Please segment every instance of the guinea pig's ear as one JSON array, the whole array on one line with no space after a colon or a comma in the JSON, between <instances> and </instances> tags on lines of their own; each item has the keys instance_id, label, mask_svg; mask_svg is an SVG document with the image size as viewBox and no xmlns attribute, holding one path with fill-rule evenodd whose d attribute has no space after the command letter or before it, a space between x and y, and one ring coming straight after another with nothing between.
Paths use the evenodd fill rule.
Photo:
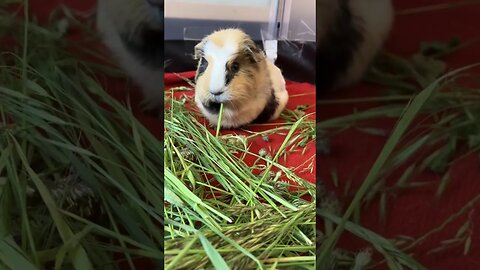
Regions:
<instances>
[{"instance_id":1,"label":"guinea pig's ear","mask_svg":"<svg viewBox=\"0 0 480 270\"><path fill-rule=\"evenodd\" d=\"M194 59L197 60L201 59L203 57L204 53L204 46L206 42L206 40L204 39L198 43L194 48Z\"/></svg>"},{"instance_id":2,"label":"guinea pig's ear","mask_svg":"<svg viewBox=\"0 0 480 270\"><path fill-rule=\"evenodd\" d=\"M247 55L251 56L254 62L260 62L264 57L262 50L260 50L253 40L249 38L248 38L243 41L244 50Z\"/></svg>"}]
</instances>

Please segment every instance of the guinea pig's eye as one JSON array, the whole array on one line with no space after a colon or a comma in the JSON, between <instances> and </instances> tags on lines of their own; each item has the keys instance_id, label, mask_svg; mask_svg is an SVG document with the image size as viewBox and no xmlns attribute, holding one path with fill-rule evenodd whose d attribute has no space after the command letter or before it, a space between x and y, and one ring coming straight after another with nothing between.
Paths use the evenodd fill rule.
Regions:
<instances>
[{"instance_id":1,"label":"guinea pig's eye","mask_svg":"<svg viewBox=\"0 0 480 270\"><path fill-rule=\"evenodd\" d=\"M234 73L238 72L240 67L239 63L237 62L233 62L231 65L231 71Z\"/></svg>"}]
</instances>

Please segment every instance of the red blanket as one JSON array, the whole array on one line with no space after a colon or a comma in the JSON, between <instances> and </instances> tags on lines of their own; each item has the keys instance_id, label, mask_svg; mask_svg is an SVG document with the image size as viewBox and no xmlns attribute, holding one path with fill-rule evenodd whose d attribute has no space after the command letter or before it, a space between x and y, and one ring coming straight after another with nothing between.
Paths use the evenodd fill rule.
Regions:
<instances>
[{"instance_id":1,"label":"red blanket","mask_svg":"<svg viewBox=\"0 0 480 270\"><path fill-rule=\"evenodd\" d=\"M287 167L295 168L295 171L298 176L315 184L315 141L311 140L305 147L305 149L296 149L301 151L295 151L288 153L285 160L283 157L279 159L279 163ZM289 94L289 101L286 108L293 110L299 105L308 105L311 107L304 112L311 115L310 119L315 120L315 87L307 83L299 83L287 81L287 90ZM285 134L276 134L269 136L268 141L263 140L262 137L257 137L251 141L250 151L257 154L261 149L265 149L273 156L284 141L285 136L288 131L284 131ZM185 81L175 74L167 73L165 76L165 89L167 90L173 87L182 86L189 86ZM272 122L264 124L251 124L246 127L247 130L256 132L271 129L281 125L283 121L280 118ZM224 134L231 133L242 135L250 135L248 132L239 130L230 130L221 132ZM255 161L256 157L251 155L247 155L245 162L250 165ZM178 74L191 79L196 75L194 71ZM176 96L186 95L190 96L193 95L193 91L176 92ZM208 127L208 123L203 119L204 124ZM211 129L212 133L215 130Z\"/></svg>"}]
</instances>

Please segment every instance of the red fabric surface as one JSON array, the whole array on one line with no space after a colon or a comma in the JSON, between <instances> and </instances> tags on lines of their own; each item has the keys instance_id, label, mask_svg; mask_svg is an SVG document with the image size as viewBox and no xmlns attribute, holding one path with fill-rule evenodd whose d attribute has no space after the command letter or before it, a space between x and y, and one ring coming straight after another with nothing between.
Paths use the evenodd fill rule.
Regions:
<instances>
[{"instance_id":1,"label":"red fabric surface","mask_svg":"<svg viewBox=\"0 0 480 270\"><path fill-rule=\"evenodd\" d=\"M473 155L455 164L451 170L451 180L448 189L441 199L435 199L434 194L436 186L420 189L410 189L393 198L389 198L386 224L381 224L378 218L378 201L363 210L361 218L363 225L387 237L402 235L417 237L437 226L449 216L458 211L467 201L480 192L480 172L478 155ZM406 56L416 51L421 41L444 40L457 35L464 43L479 38L479 22L480 8L478 4L454 8L432 10L411 14L401 13L409 9L447 3L456 4L463 1L439 0L394 0L397 13L395 25L391 36L386 45L392 51ZM480 223L480 213L477 205L468 215L460 218L438 233L433 235L420 247L414 250L415 258L430 269L480 269L480 233L477 228ZM347 182L352 179L353 189L359 185L370 168L385 142L385 138L370 136L352 129L343 132L334 137L332 143L332 156L316 158L319 175L331 189L342 195ZM429 250L437 246L441 240L453 237L462 223L469 217L474 222L471 252L467 256L463 256L461 247L432 255L426 254ZM30 5L35 14L44 22L51 10L62 3L76 9L87 10L94 6L95 0L31 0ZM446 58L450 68L462 66L480 60L480 43L475 43ZM319 121L353 112L354 108L365 109L365 104L333 105L323 105L318 108ZM379 89L368 85L361 85L332 94L329 98L340 98L370 96L378 93ZM141 114L135 107L137 117L161 139L163 131L161 121ZM346 235L339 244L344 248L357 249L364 247L364 243ZM126 91L123 82L109 82L108 87L110 92L122 99ZM339 188L333 186L330 173L333 167L337 170L339 181ZM439 176L431 174L423 174L420 180L439 180ZM380 121L376 124L382 127L391 129L392 121ZM304 87L290 82L289 91L301 91L291 89ZM134 95L131 100L135 105L140 99ZM350 197L344 197L346 206ZM385 265L378 269L386 269Z\"/></svg>"},{"instance_id":2,"label":"red fabric surface","mask_svg":"<svg viewBox=\"0 0 480 270\"><path fill-rule=\"evenodd\" d=\"M311 141L307 144L304 153L302 148L298 151L290 152L285 159L281 156L278 163L290 168L298 168L295 171L298 176L312 183L315 183L315 177L316 173L315 168L315 141ZM311 119L315 120L315 88L312 84L287 81L287 89L290 97L286 108L294 110L299 105L309 105L312 107L304 112L311 115ZM283 131L280 133L270 135L268 142L264 141L261 137L257 137L250 142L250 152L258 154L261 149L265 149L273 156L284 141L286 135L289 131ZM245 127L245 130L257 132L272 129L280 125L283 121L280 119L264 124L252 124ZM173 87L182 86L189 86L184 81L176 75L171 73L165 73L165 89L169 89ZM237 130L224 130L220 133L227 134L250 135L247 131ZM192 96L194 91L177 91L176 96L178 98L182 95ZM194 78L195 72L193 71L179 74L179 75L190 79ZM250 165L257 159L252 155L246 155L245 162ZM203 123L208 126L207 120L203 118ZM312 170L307 169L309 165L313 166ZM216 131L210 128L213 135Z\"/></svg>"},{"instance_id":3,"label":"red fabric surface","mask_svg":"<svg viewBox=\"0 0 480 270\"><path fill-rule=\"evenodd\" d=\"M437 227L453 214L457 213L465 204L480 192L480 177L479 154L472 154L453 165L450 171L451 178L446 191L441 198L436 198L435 194L438 184L432 184L426 187L409 189L400 192L395 196L388 197L386 221L383 225L379 217L379 203L378 199L361 211L361 224L387 238L403 235L416 238ZM386 46L388 50L406 57L418 50L421 41L446 41L454 36L459 37L462 43L466 43L477 40L480 36L479 26L480 3L460 7L432 10L407 14L415 8L448 3L454 5L464 1L415 0L394 1L397 14L395 24ZM329 190L333 190L341 199L345 210L356 189L360 185L378 156L387 138L369 135L352 128L332 137L331 155L317 157L318 178L323 180ZM419 262L429 269L480 269L480 207L476 205L472 209L438 232L432 235L422 244L410 251ZM439 246L441 241L454 238L457 231L467 220L471 220L473 224L472 246L468 255L463 255L463 245L437 253L426 254L431 250ZM446 58L450 70L480 61L480 43L474 42L468 46ZM318 105L317 121L353 113L379 104L364 104ZM329 94L325 99L334 99L375 96L382 90L378 87L366 84L362 84L351 88ZM366 243L346 233L339 243L339 247L354 251L367 247ZM370 126L382 128L392 132L394 121L387 119L373 120ZM410 181L428 181L439 182L442 176L431 173L425 173ZM338 188L333 183L331 171L336 171L338 176ZM344 195L344 191L349 181L352 185L348 195ZM397 181L398 174L388 180ZM387 265L382 265L377 269L388 269Z\"/></svg>"}]
</instances>

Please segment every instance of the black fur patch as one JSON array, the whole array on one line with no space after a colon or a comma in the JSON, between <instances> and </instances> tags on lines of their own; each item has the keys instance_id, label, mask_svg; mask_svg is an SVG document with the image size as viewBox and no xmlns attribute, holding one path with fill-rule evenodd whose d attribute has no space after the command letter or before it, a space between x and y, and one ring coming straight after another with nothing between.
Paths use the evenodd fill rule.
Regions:
<instances>
[{"instance_id":1,"label":"black fur patch","mask_svg":"<svg viewBox=\"0 0 480 270\"><path fill-rule=\"evenodd\" d=\"M228 85L236 74L237 73L232 72L228 70L226 71L225 80L225 85Z\"/></svg>"},{"instance_id":2,"label":"black fur patch","mask_svg":"<svg viewBox=\"0 0 480 270\"><path fill-rule=\"evenodd\" d=\"M243 65L235 61L233 61L229 64L228 62L225 67L226 69L225 81L225 85L228 85L236 74L238 73L239 69L239 68L243 68L240 66ZM234 68L231 66L235 64L234 63L236 64L236 67ZM238 57L237 58L238 60Z\"/></svg>"},{"instance_id":3,"label":"black fur patch","mask_svg":"<svg viewBox=\"0 0 480 270\"><path fill-rule=\"evenodd\" d=\"M239 73L246 74L249 78L254 79L254 72L258 71L259 65L250 51L247 51L247 53L238 53L234 59L226 64L225 81L225 85L228 85L235 76ZM236 69L231 67L235 63L238 65Z\"/></svg>"},{"instance_id":4,"label":"black fur patch","mask_svg":"<svg viewBox=\"0 0 480 270\"><path fill-rule=\"evenodd\" d=\"M316 64L317 68L316 75L317 73L317 89L321 92L332 87L353 61L354 54L363 40L363 35L355 24L354 19L348 6L348 0L339 0L339 10L335 20L324 37L323 36L321 42L317 41L318 51Z\"/></svg>"},{"instance_id":5,"label":"black fur patch","mask_svg":"<svg viewBox=\"0 0 480 270\"><path fill-rule=\"evenodd\" d=\"M270 119L274 114L279 104L274 94L274 90L272 88L271 90L271 95L264 109L263 110L256 118L252 123L263 123L269 121Z\"/></svg>"},{"instance_id":6,"label":"black fur patch","mask_svg":"<svg viewBox=\"0 0 480 270\"><path fill-rule=\"evenodd\" d=\"M163 43L164 39L164 33L162 29L155 29L148 26L144 24L145 25L139 26L140 30L131 37L126 33L120 33L120 36L123 42L129 51L134 55L144 64L152 68L164 68L164 60L163 53L164 47Z\"/></svg>"},{"instance_id":7,"label":"black fur patch","mask_svg":"<svg viewBox=\"0 0 480 270\"><path fill-rule=\"evenodd\" d=\"M202 103L202 104L205 108L208 111L212 114L217 114L219 113L221 104L216 102L208 101L206 103Z\"/></svg>"},{"instance_id":8,"label":"black fur patch","mask_svg":"<svg viewBox=\"0 0 480 270\"><path fill-rule=\"evenodd\" d=\"M195 78L195 82L197 80L199 76L203 74L208 66L208 61L204 58L202 57L200 61L200 63L197 70Z\"/></svg>"}]
</instances>

